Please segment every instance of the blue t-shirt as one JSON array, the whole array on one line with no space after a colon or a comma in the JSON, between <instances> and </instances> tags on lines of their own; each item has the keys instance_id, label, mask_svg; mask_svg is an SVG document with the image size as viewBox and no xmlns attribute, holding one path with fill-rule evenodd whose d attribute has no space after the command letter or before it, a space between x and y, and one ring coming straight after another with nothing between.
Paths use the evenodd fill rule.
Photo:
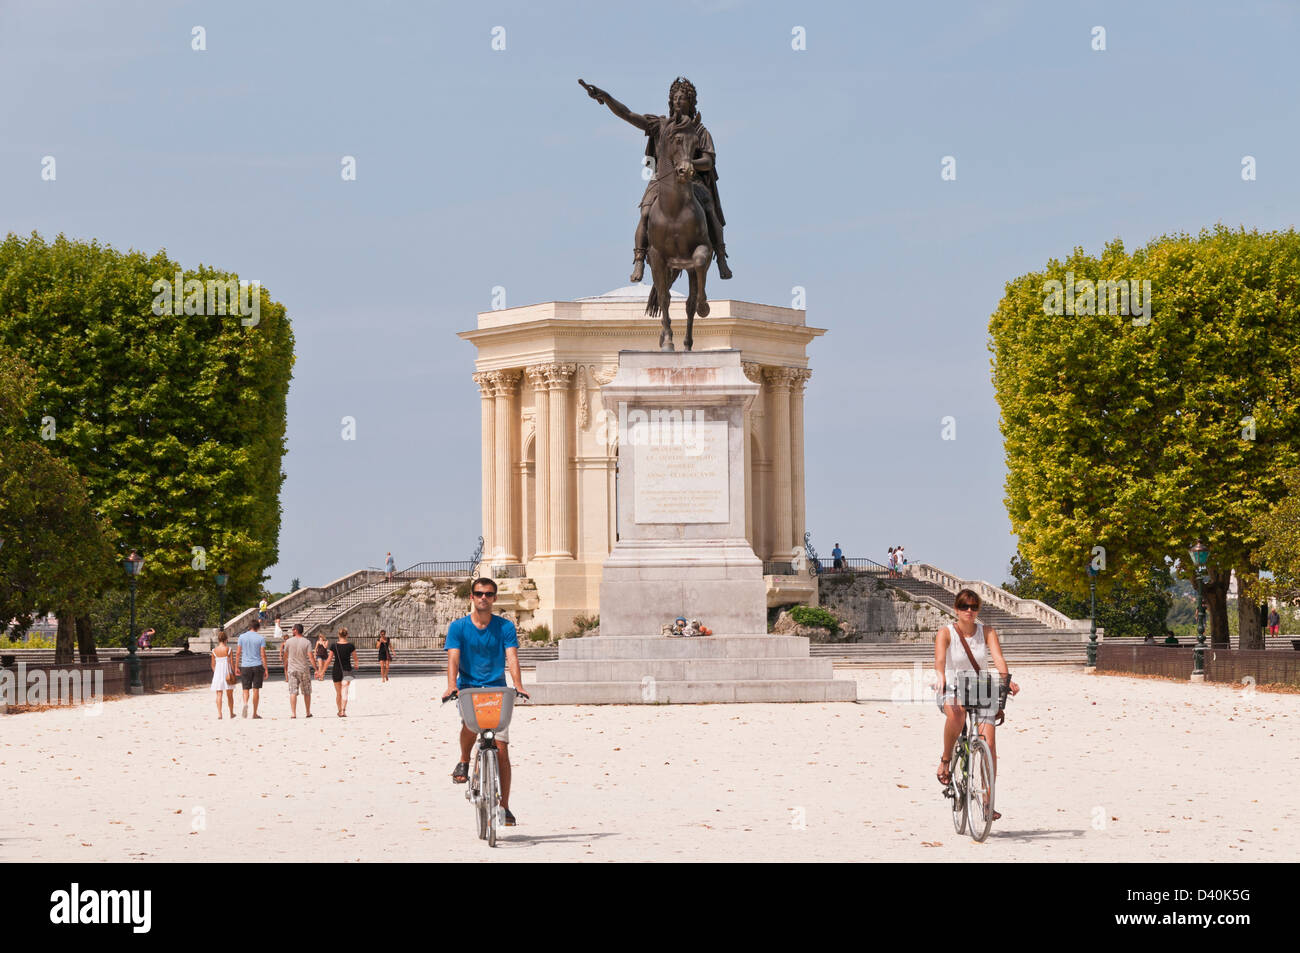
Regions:
<instances>
[{"instance_id":1,"label":"blue t-shirt","mask_svg":"<svg viewBox=\"0 0 1300 953\"><path fill-rule=\"evenodd\" d=\"M488 625L481 631L468 615L453 622L448 630L444 647L449 651L457 648L460 652L457 688L476 687L505 687L505 649L518 646L516 626L502 616L493 615Z\"/></svg>"},{"instance_id":2,"label":"blue t-shirt","mask_svg":"<svg viewBox=\"0 0 1300 953\"><path fill-rule=\"evenodd\" d=\"M263 665L263 657L266 644L265 638L258 632L248 630L240 635L237 642L240 652L240 667L259 667Z\"/></svg>"},{"instance_id":3,"label":"blue t-shirt","mask_svg":"<svg viewBox=\"0 0 1300 953\"><path fill-rule=\"evenodd\" d=\"M842 557L842 552L838 546L832 550L832 554L833 558L838 559Z\"/></svg>"}]
</instances>

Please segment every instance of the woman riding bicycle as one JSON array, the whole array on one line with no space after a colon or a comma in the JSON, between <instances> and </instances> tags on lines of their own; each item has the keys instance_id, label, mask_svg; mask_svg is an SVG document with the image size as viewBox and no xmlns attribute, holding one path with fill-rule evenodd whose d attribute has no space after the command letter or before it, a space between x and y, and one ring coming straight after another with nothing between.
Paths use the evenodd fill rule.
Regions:
<instances>
[{"instance_id":1,"label":"woman riding bicycle","mask_svg":"<svg viewBox=\"0 0 1300 953\"><path fill-rule=\"evenodd\" d=\"M935 645L935 669L942 689L936 700L946 717L943 733L943 746L937 778L945 786L950 783L949 754L965 723L966 711L956 701L956 686L958 679L977 670L988 671L990 661L1013 695L1018 693L1020 686L1011 681L995 630L980 623L976 617L981 605L980 595L965 587L957 593L954 603L958 622L938 629ZM1000 696L978 714L980 735L987 741L992 756L995 777L997 761L994 724L1000 705ZM993 820L1002 816L995 811Z\"/></svg>"}]
</instances>

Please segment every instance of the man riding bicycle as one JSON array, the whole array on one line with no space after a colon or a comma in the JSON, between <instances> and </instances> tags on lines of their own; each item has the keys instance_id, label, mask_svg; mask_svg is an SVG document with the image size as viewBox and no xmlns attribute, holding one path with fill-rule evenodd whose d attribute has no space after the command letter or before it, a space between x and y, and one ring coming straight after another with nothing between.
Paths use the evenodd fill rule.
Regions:
<instances>
[{"instance_id":1,"label":"man riding bicycle","mask_svg":"<svg viewBox=\"0 0 1300 953\"><path fill-rule=\"evenodd\" d=\"M526 700L529 696L523 690L517 651L518 643L515 624L491 611L497 596L497 585L491 578L481 577L471 583L471 613L451 623L444 645L448 653L448 686L442 700L447 701L453 693L463 688L506 687L505 670L508 666L517 694ZM508 731L496 734L501 782L500 806L504 810L505 826L515 826L516 820L508 806L511 786L511 767L508 754ZM471 750L477 735L462 722L459 731L460 759L451 775L454 783L467 783Z\"/></svg>"}]
</instances>

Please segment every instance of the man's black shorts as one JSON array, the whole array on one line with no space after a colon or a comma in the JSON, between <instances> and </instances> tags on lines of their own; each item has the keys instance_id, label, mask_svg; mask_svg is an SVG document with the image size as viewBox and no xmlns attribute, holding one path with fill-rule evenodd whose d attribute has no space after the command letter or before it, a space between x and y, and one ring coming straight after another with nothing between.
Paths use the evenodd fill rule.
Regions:
<instances>
[{"instance_id":1,"label":"man's black shorts","mask_svg":"<svg viewBox=\"0 0 1300 953\"><path fill-rule=\"evenodd\" d=\"M260 665L253 667L245 667L241 668L241 682L243 690L259 689L263 686L264 672L264 668Z\"/></svg>"}]
</instances>

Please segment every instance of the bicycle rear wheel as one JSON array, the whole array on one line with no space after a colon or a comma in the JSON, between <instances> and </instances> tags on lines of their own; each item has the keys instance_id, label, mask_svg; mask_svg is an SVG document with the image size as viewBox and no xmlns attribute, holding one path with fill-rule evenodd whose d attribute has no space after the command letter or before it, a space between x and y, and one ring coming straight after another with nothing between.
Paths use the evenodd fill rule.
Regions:
<instances>
[{"instance_id":1,"label":"bicycle rear wheel","mask_svg":"<svg viewBox=\"0 0 1300 953\"><path fill-rule=\"evenodd\" d=\"M981 736L973 742L971 748L971 768L967 796L967 804L971 837L977 842L982 842L987 836L991 828L994 810L994 788L995 784L992 755L986 741Z\"/></svg>"},{"instance_id":2,"label":"bicycle rear wheel","mask_svg":"<svg viewBox=\"0 0 1300 953\"><path fill-rule=\"evenodd\" d=\"M957 835L965 833L967 820L965 799L966 783L966 758L962 751L962 743L963 739L959 737L954 743L950 753L949 768L951 776L950 786L952 793L952 819Z\"/></svg>"},{"instance_id":3,"label":"bicycle rear wheel","mask_svg":"<svg viewBox=\"0 0 1300 953\"><path fill-rule=\"evenodd\" d=\"M487 830L487 839L490 847L495 847L500 823L499 808L499 775L497 751L489 749L484 755L483 807L485 814Z\"/></svg>"}]
</instances>

